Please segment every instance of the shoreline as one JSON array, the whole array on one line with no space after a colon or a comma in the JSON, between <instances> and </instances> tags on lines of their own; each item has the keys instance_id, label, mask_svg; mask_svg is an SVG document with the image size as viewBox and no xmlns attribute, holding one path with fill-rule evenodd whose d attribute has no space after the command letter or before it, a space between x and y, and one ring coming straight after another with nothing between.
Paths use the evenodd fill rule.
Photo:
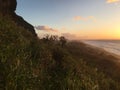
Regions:
<instances>
[{"instance_id":1,"label":"shoreline","mask_svg":"<svg viewBox=\"0 0 120 90\"><path fill-rule=\"evenodd\" d=\"M106 63L107 65L107 61L109 63L113 63L120 67L120 56L117 55L113 53L107 51L101 48L88 44L84 43L86 42L80 41L72 41L68 43L71 44L69 48L71 48L75 51L70 51L76 53L76 55L75 56L79 58L80 58L80 56L87 60L89 62L91 62L91 60L96 63L100 63L101 65ZM75 48L72 48L73 47Z\"/></svg>"},{"instance_id":2,"label":"shoreline","mask_svg":"<svg viewBox=\"0 0 120 90\"><path fill-rule=\"evenodd\" d=\"M120 63L120 56L114 53L108 51L102 48L89 44L82 41L80 41L80 43L86 45L84 46L92 49L97 49L95 50L100 52L98 53L103 53L108 56L113 56L116 60L115 61L119 62ZM119 61L118 61L118 60L119 60Z\"/></svg>"},{"instance_id":3,"label":"shoreline","mask_svg":"<svg viewBox=\"0 0 120 90\"><path fill-rule=\"evenodd\" d=\"M87 63L87 65L89 65L95 67L100 71L101 71L105 73L109 76L113 75L112 76L112 77L120 80L120 72L119 74L120 70L120 60L119 56L118 56L103 49L87 44L83 42L79 42L73 41L68 43L68 47L67 47L69 51L71 54L71 55L75 56L72 58L75 58L77 60L81 60L81 59Z\"/></svg>"}]
</instances>

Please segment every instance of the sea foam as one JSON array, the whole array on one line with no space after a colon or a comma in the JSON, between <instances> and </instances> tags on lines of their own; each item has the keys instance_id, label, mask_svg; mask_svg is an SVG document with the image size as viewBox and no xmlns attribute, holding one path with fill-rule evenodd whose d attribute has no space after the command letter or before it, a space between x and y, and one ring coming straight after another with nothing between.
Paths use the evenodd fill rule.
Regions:
<instances>
[{"instance_id":1,"label":"sea foam","mask_svg":"<svg viewBox=\"0 0 120 90\"><path fill-rule=\"evenodd\" d=\"M101 48L111 53L113 53L120 56L120 40L86 40L82 42L84 42L84 43L97 47Z\"/></svg>"}]
</instances>

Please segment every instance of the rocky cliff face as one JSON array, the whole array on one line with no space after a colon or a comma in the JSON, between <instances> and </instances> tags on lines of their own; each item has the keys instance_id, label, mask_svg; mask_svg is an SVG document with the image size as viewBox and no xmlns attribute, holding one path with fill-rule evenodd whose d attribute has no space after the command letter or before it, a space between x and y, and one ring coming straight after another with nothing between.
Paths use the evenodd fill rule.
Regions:
<instances>
[{"instance_id":1,"label":"rocky cliff face","mask_svg":"<svg viewBox=\"0 0 120 90\"><path fill-rule=\"evenodd\" d=\"M16 9L17 4L16 0L0 0L0 12L5 13L14 13L14 12Z\"/></svg>"},{"instance_id":2,"label":"rocky cliff face","mask_svg":"<svg viewBox=\"0 0 120 90\"><path fill-rule=\"evenodd\" d=\"M12 20L16 23L18 23L16 24L25 28L25 29L31 31L29 32L33 32L31 33L36 36L36 34L33 26L27 22L20 16L18 16L15 12L17 4L17 1L15 0L0 0L0 14L7 15L11 16Z\"/></svg>"}]
</instances>

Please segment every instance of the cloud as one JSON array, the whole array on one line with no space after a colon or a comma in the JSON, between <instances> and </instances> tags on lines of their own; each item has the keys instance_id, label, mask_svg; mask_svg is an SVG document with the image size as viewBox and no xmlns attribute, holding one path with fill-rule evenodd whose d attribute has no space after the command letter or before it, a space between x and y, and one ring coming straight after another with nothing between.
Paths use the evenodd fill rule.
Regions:
<instances>
[{"instance_id":1,"label":"cloud","mask_svg":"<svg viewBox=\"0 0 120 90\"><path fill-rule=\"evenodd\" d=\"M108 0L105 2L110 3L112 3L119 2L120 0Z\"/></svg>"},{"instance_id":2,"label":"cloud","mask_svg":"<svg viewBox=\"0 0 120 90\"><path fill-rule=\"evenodd\" d=\"M77 38L78 37L74 34L68 33L62 33L61 35L68 39L72 40Z\"/></svg>"},{"instance_id":3,"label":"cloud","mask_svg":"<svg viewBox=\"0 0 120 90\"><path fill-rule=\"evenodd\" d=\"M80 16L76 16L72 19L75 21L83 20L84 18Z\"/></svg>"},{"instance_id":4,"label":"cloud","mask_svg":"<svg viewBox=\"0 0 120 90\"><path fill-rule=\"evenodd\" d=\"M35 26L34 28L37 30L41 30L49 32L50 31L56 32L59 31L48 26Z\"/></svg>"},{"instance_id":5,"label":"cloud","mask_svg":"<svg viewBox=\"0 0 120 90\"><path fill-rule=\"evenodd\" d=\"M72 20L77 21L88 21L89 20L96 21L95 17L93 16L84 17L80 16L76 16L72 18L74 19Z\"/></svg>"}]
</instances>

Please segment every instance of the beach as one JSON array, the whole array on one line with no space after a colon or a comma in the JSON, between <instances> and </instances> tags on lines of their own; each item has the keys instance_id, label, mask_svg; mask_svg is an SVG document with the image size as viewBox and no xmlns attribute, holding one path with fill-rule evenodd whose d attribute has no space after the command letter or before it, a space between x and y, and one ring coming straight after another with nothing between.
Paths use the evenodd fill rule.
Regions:
<instances>
[{"instance_id":1,"label":"beach","mask_svg":"<svg viewBox=\"0 0 120 90\"><path fill-rule=\"evenodd\" d=\"M106 56L112 57L110 56L112 56L116 59L112 59L119 62L120 62L119 59L120 61L120 57L119 52L110 51L113 49L109 49L111 50L105 48L104 46L102 47L100 47L100 45L93 44L86 42L88 43L84 42L80 42L83 43L84 43L84 45L88 48L95 49L96 51L95 52L100 54L104 54Z\"/></svg>"},{"instance_id":2,"label":"beach","mask_svg":"<svg viewBox=\"0 0 120 90\"><path fill-rule=\"evenodd\" d=\"M77 59L81 58L82 57L85 62L86 60L87 64L91 64L98 68L98 69L103 71L104 72L105 72L109 75L113 76L115 78L119 78L120 80L119 74L120 76L120 57L117 55L109 52L103 49L87 44L83 42L73 42L75 41L71 42L68 46L70 47L68 47L70 52L73 54L74 54L75 58L77 57Z\"/></svg>"},{"instance_id":3,"label":"beach","mask_svg":"<svg viewBox=\"0 0 120 90\"><path fill-rule=\"evenodd\" d=\"M120 56L120 40L84 40L83 42L90 45L103 49L109 52L117 55L118 56Z\"/></svg>"}]
</instances>

